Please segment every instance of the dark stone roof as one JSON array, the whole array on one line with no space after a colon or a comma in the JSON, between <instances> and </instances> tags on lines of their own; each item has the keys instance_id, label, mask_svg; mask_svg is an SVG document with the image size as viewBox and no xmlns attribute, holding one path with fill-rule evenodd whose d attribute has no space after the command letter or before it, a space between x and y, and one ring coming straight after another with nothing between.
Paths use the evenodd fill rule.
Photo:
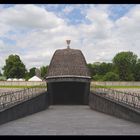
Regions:
<instances>
[{"instance_id":1,"label":"dark stone roof","mask_svg":"<svg viewBox=\"0 0 140 140\"><path fill-rule=\"evenodd\" d=\"M86 61L81 51L76 49L75 49L65 48L67 49L62 49L56 50L53 56L49 66L48 71L46 78L47 79L53 77L51 78L56 77L77 77L90 78L90 75L89 70L87 66Z\"/></svg>"}]
</instances>

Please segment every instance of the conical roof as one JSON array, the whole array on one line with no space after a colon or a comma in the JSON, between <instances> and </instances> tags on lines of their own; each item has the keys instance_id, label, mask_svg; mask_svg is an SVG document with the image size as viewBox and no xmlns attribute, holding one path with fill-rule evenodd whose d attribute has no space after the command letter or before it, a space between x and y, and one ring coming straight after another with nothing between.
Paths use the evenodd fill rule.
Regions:
<instances>
[{"instance_id":1,"label":"conical roof","mask_svg":"<svg viewBox=\"0 0 140 140\"><path fill-rule=\"evenodd\" d=\"M67 49L62 49L56 50L53 56L49 66L47 75L46 79L57 77L73 77L90 78L90 75L89 70L87 66L86 61L84 57L84 56L80 50L76 49L66 48Z\"/></svg>"}]
</instances>

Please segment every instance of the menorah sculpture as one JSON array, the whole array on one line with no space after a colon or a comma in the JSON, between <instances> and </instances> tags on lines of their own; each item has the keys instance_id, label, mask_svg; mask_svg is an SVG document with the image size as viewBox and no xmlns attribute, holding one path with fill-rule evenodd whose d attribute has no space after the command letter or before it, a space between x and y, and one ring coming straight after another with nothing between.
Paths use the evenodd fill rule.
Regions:
<instances>
[{"instance_id":1,"label":"menorah sculpture","mask_svg":"<svg viewBox=\"0 0 140 140\"><path fill-rule=\"evenodd\" d=\"M66 40L68 46L66 47L69 48L70 48L69 45L71 41L72 40Z\"/></svg>"}]
</instances>

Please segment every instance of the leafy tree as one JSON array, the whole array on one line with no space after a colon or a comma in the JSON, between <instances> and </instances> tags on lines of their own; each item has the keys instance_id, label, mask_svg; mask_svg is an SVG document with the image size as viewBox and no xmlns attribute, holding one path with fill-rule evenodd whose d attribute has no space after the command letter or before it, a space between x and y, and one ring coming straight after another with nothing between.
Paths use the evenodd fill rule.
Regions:
<instances>
[{"instance_id":1,"label":"leafy tree","mask_svg":"<svg viewBox=\"0 0 140 140\"><path fill-rule=\"evenodd\" d=\"M112 72L110 71L115 72L116 70L116 69L115 65L111 63L107 63L103 62L103 63L96 62L92 64L88 64L88 67L90 70L92 78L100 80L98 79L99 77L102 78L107 72ZM99 79L101 80L103 79Z\"/></svg>"},{"instance_id":2,"label":"leafy tree","mask_svg":"<svg viewBox=\"0 0 140 140\"><path fill-rule=\"evenodd\" d=\"M24 77L26 81L29 79L30 79L29 72L28 71L26 72Z\"/></svg>"},{"instance_id":3,"label":"leafy tree","mask_svg":"<svg viewBox=\"0 0 140 140\"><path fill-rule=\"evenodd\" d=\"M104 81L119 81L119 75L113 72L110 72L106 73L106 74L103 78Z\"/></svg>"},{"instance_id":4,"label":"leafy tree","mask_svg":"<svg viewBox=\"0 0 140 140\"><path fill-rule=\"evenodd\" d=\"M40 69L41 73L41 77L44 78L45 78L46 73L47 75L48 66L42 66Z\"/></svg>"},{"instance_id":5,"label":"leafy tree","mask_svg":"<svg viewBox=\"0 0 140 140\"><path fill-rule=\"evenodd\" d=\"M25 76L26 70L24 63L23 63L18 55L9 55L9 56L6 60L6 64L3 68L4 72L4 76L6 76L8 78L23 78Z\"/></svg>"},{"instance_id":6,"label":"leafy tree","mask_svg":"<svg viewBox=\"0 0 140 140\"><path fill-rule=\"evenodd\" d=\"M26 72L25 76L25 80L27 80L36 75L36 67L33 67L29 69L30 70Z\"/></svg>"},{"instance_id":7,"label":"leafy tree","mask_svg":"<svg viewBox=\"0 0 140 140\"><path fill-rule=\"evenodd\" d=\"M87 66L90 72L91 76L95 75L96 74L95 67L94 69L93 64L89 64L91 63L87 64Z\"/></svg>"},{"instance_id":8,"label":"leafy tree","mask_svg":"<svg viewBox=\"0 0 140 140\"><path fill-rule=\"evenodd\" d=\"M94 75L98 74L99 76L100 74L100 64L102 64L98 62L98 64L96 61L95 64L94 62L92 66L95 73Z\"/></svg>"},{"instance_id":9,"label":"leafy tree","mask_svg":"<svg viewBox=\"0 0 140 140\"><path fill-rule=\"evenodd\" d=\"M104 75L108 72L113 71L113 64L111 63L106 63L105 62L101 63L98 67L98 70L97 74L102 75Z\"/></svg>"},{"instance_id":10,"label":"leafy tree","mask_svg":"<svg viewBox=\"0 0 140 140\"><path fill-rule=\"evenodd\" d=\"M95 81L103 81L103 75L99 75L97 74L95 75L91 78Z\"/></svg>"},{"instance_id":11,"label":"leafy tree","mask_svg":"<svg viewBox=\"0 0 140 140\"><path fill-rule=\"evenodd\" d=\"M121 52L117 54L116 55L113 59L113 63L116 65L117 69L117 73L119 74L120 80L129 81L135 80L134 79L133 73L137 60L137 55L132 52L128 51L130 52Z\"/></svg>"},{"instance_id":12,"label":"leafy tree","mask_svg":"<svg viewBox=\"0 0 140 140\"><path fill-rule=\"evenodd\" d=\"M134 74L135 81L140 81L140 59L138 59L138 60L135 67Z\"/></svg>"},{"instance_id":13,"label":"leafy tree","mask_svg":"<svg viewBox=\"0 0 140 140\"><path fill-rule=\"evenodd\" d=\"M30 78L36 75L35 70L36 72L36 67L32 67L34 68L29 69L29 74L28 72L29 78Z\"/></svg>"},{"instance_id":14,"label":"leafy tree","mask_svg":"<svg viewBox=\"0 0 140 140\"><path fill-rule=\"evenodd\" d=\"M0 76L2 76L1 70L0 72Z\"/></svg>"}]
</instances>

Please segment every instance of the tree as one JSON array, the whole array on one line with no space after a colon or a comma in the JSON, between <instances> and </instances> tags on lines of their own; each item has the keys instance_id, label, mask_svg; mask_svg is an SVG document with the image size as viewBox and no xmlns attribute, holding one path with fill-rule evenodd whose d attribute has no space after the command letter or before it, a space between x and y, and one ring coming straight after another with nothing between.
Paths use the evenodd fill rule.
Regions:
<instances>
[{"instance_id":1,"label":"tree","mask_svg":"<svg viewBox=\"0 0 140 140\"><path fill-rule=\"evenodd\" d=\"M116 68L114 64L113 63L109 63L101 62L103 63L96 62L92 64L89 63L88 65L88 69L89 68L91 73L91 77L95 80L95 79L98 80L102 80L103 76L108 72L112 72L110 71L115 72L116 70Z\"/></svg>"},{"instance_id":2,"label":"tree","mask_svg":"<svg viewBox=\"0 0 140 140\"><path fill-rule=\"evenodd\" d=\"M93 64L89 64L91 63L87 64L87 66L90 72L91 76L97 75L96 74L96 72L94 66L93 68Z\"/></svg>"},{"instance_id":3,"label":"tree","mask_svg":"<svg viewBox=\"0 0 140 140\"><path fill-rule=\"evenodd\" d=\"M40 69L41 73L41 77L44 78L45 78L46 73L47 75L48 66L42 66Z\"/></svg>"},{"instance_id":4,"label":"tree","mask_svg":"<svg viewBox=\"0 0 140 140\"><path fill-rule=\"evenodd\" d=\"M113 72L110 72L106 73L107 74L103 77L103 81L119 81L119 75Z\"/></svg>"},{"instance_id":5,"label":"tree","mask_svg":"<svg viewBox=\"0 0 140 140\"><path fill-rule=\"evenodd\" d=\"M106 63L105 62L101 63L98 67L98 69L97 74L102 75L104 75L108 72L113 71L113 64L111 63Z\"/></svg>"},{"instance_id":6,"label":"tree","mask_svg":"<svg viewBox=\"0 0 140 140\"><path fill-rule=\"evenodd\" d=\"M3 68L4 72L4 76L6 76L8 78L23 78L25 76L26 70L24 63L23 63L18 55L9 55L9 56L6 60L6 64Z\"/></svg>"},{"instance_id":7,"label":"tree","mask_svg":"<svg viewBox=\"0 0 140 140\"><path fill-rule=\"evenodd\" d=\"M39 70L35 68L37 67L33 67L29 69L29 72L26 72L25 76L25 80L27 80L36 75L36 71L38 71ZM39 72L37 72L37 73L38 73ZM38 76L38 75L37 74L37 76Z\"/></svg>"},{"instance_id":8,"label":"tree","mask_svg":"<svg viewBox=\"0 0 140 140\"><path fill-rule=\"evenodd\" d=\"M140 59L138 59L138 60L135 67L134 74L135 81L140 81Z\"/></svg>"},{"instance_id":9,"label":"tree","mask_svg":"<svg viewBox=\"0 0 140 140\"><path fill-rule=\"evenodd\" d=\"M91 78L95 81L103 81L103 75L99 75L97 74L95 75Z\"/></svg>"},{"instance_id":10,"label":"tree","mask_svg":"<svg viewBox=\"0 0 140 140\"><path fill-rule=\"evenodd\" d=\"M25 74L24 78L27 82L28 79L30 79L28 70Z\"/></svg>"},{"instance_id":11,"label":"tree","mask_svg":"<svg viewBox=\"0 0 140 140\"><path fill-rule=\"evenodd\" d=\"M113 63L116 65L117 69L117 73L119 74L120 80L129 81L135 80L134 79L133 73L137 60L137 55L132 52L128 51L130 52L121 52L117 54L116 55L113 59Z\"/></svg>"},{"instance_id":12,"label":"tree","mask_svg":"<svg viewBox=\"0 0 140 140\"><path fill-rule=\"evenodd\" d=\"M30 78L36 75L36 71L35 73L36 69L36 67L32 67L34 68L29 69L29 73L28 74L29 78Z\"/></svg>"},{"instance_id":13,"label":"tree","mask_svg":"<svg viewBox=\"0 0 140 140\"><path fill-rule=\"evenodd\" d=\"M2 76L1 70L0 72L0 76Z\"/></svg>"}]
</instances>

